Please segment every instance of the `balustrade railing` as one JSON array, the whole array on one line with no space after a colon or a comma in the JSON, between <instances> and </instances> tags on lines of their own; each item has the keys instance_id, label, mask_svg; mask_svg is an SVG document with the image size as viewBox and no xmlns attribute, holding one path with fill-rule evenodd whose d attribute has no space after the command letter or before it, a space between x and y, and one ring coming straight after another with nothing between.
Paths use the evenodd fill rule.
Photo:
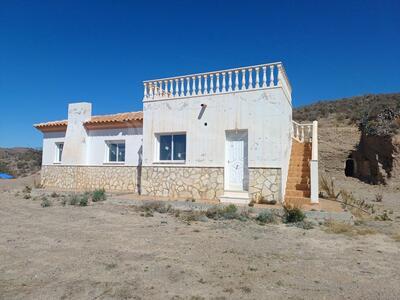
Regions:
<instances>
[{"instance_id":1,"label":"balustrade railing","mask_svg":"<svg viewBox=\"0 0 400 300\"><path fill-rule=\"evenodd\" d=\"M219 94L259 89L270 88L278 86L284 88L287 93L291 96L291 87L282 63L263 64L259 65L218 71L181 76L152 80L144 81L144 100L151 100L188 97Z\"/></svg>"},{"instance_id":2,"label":"balustrade railing","mask_svg":"<svg viewBox=\"0 0 400 300\"><path fill-rule=\"evenodd\" d=\"M312 142L312 129L313 125L312 123L306 124L301 124L294 121L292 121L293 127L292 137L298 141L303 143L304 142Z\"/></svg>"}]
</instances>

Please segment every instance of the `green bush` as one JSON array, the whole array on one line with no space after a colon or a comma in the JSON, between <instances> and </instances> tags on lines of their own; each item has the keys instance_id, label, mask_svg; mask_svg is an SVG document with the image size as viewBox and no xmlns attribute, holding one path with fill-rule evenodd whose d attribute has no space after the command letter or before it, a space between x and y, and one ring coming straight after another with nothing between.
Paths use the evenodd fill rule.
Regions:
<instances>
[{"instance_id":1,"label":"green bush","mask_svg":"<svg viewBox=\"0 0 400 300\"><path fill-rule=\"evenodd\" d=\"M263 210L257 215L256 220L257 221L260 223L264 224L269 223L275 223L276 221L276 217L274 213L272 211L268 210Z\"/></svg>"},{"instance_id":2,"label":"green bush","mask_svg":"<svg viewBox=\"0 0 400 300\"><path fill-rule=\"evenodd\" d=\"M284 205L284 214L283 218L285 223L294 223L301 222L305 219L305 215L303 211L298 207L289 205Z\"/></svg>"},{"instance_id":3,"label":"green bush","mask_svg":"<svg viewBox=\"0 0 400 300\"><path fill-rule=\"evenodd\" d=\"M42 199L41 206L42 207L49 207L51 206L51 202L45 197Z\"/></svg>"},{"instance_id":4,"label":"green bush","mask_svg":"<svg viewBox=\"0 0 400 300\"><path fill-rule=\"evenodd\" d=\"M97 189L93 191L91 197L93 202L103 201L107 200L106 199L105 189L101 188L103 189Z\"/></svg>"},{"instance_id":5,"label":"green bush","mask_svg":"<svg viewBox=\"0 0 400 300\"><path fill-rule=\"evenodd\" d=\"M32 189L30 186L26 185L23 190L23 193L31 193Z\"/></svg>"},{"instance_id":6,"label":"green bush","mask_svg":"<svg viewBox=\"0 0 400 300\"><path fill-rule=\"evenodd\" d=\"M248 217L246 213L245 212L239 213L237 207L233 204L229 204L231 205L220 207L222 206L216 206L212 207L207 210L206 215L208 218L217 220L220 219L238 219L243 220L247 218Z\"/></svg>"},{"instance_id":7,"label":"green bush","mask_svg":"<svg viewBox=\"0 0 400 300\"><path fill-rule=\"evenodd\" d=\"M80 203L80 199L78 195L76 194L74 194L70 196L69 201L68 201L70 205L78 205Z\"/></svg>"},{"instance_id":8,"label":"green bush","mask_svg":"<svg viewBox=\"0 0 400 300\"><path fill-rule=\"evenodd\" d=\"M84 194L80 196L79 199L79 206L86 206L88 205L89 197L85 194Z\"/></svg>"}]
</instances>

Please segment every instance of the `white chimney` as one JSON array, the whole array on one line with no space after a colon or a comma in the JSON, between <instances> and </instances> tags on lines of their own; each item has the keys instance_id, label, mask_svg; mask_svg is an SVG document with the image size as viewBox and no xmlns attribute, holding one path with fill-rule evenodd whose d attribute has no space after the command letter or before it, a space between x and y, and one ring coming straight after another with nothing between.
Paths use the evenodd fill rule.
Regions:
<instances>
[{"instance_id":1,"label":"white chimney","mask_svg":"<svg viewBox=\"0 0 400 300\"><path fill-rule=\"evenodd\" d=\"M84 121L90 120L92 107L91 103L82 102L80 103L73 103L69 104L68 109L68 124L66 132L62 158L62 163L68 165L81 165L86 164L87 132L83 125Z\"/></svg>"}]
</instances>

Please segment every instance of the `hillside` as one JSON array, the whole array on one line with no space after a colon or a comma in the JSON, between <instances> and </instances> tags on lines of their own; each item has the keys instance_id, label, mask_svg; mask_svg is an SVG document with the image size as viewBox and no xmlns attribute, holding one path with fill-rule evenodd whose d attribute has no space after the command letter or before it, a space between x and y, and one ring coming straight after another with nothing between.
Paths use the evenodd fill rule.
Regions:
<instances>
[{"instance_id":1,"label":"hillside","mask_svg":"<svg viewBox=\"0 0 400 300\"><path fill-rule=\"evenodd\" d=\"M308 105L299 107L294 109L293 119L297 121L308 121L326 119L334 119L340 123L345 124L356 124L366 112L373 116L380 112L384 108L390 108L397 111L400 110L400 93L394 93L392 94L372 94L327 101L321 101Z\"/></svg>"},{"instance_id":2,"label":"hillside","mask_svg":"<svg viewBox=\"0 0 400 300\"><path fill-rule=\"evenodd\" d=\"M34 173L38 172L40 170L42 155L42 151L30 148L24 148L0 148L0 173L7 173L12 175L16 177L27 176Z\"/></svg>"}]
</instances>

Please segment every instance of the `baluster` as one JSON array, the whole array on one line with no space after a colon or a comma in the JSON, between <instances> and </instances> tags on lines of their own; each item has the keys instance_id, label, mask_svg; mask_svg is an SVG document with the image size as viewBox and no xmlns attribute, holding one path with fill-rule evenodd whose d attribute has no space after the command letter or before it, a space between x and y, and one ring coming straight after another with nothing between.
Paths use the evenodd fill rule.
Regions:
<instances>
[{"instance_id":1,"label":"baluster","mask_svg":"<svg viewBox=\"0 0 400 300\"><path fill-rule=\"evenodd\" d=\"M302 137L301 141L304 142L305 138L304 133L304 126L302 126Z\"/></svg>"},{"instance_id":2,"label":"baluster","mask_svg":"<svg viewBox=\"0 0 400 300\"><path fill-rule=\"evenodd\" d=\"M263 73L263 81L262 86L263 88L267 87L267 79L266 70L266 66L264 66L262 67Z\"/></svg>"},{"instance_id":3,"label":"baluster","mask_svg":"<svg viewBox=\"0 0 400 300\"><path fill-rule=\"evenodd\" d=\"M272 87L274 87L275 83L274 85L274 65L271 65L270 68L270 82L269 86Z\"/></svg>"},{"instance_id":4,"label":"baluster","mask_svg":"<svg viewBox=\"0 0 400 300\"><path fill-rule=\"evenodd\" d=\"M171 80L169 80L170 85L169 86L169 93L170 97L174 97L173 90L173 81Z\"/></svg>"},{"instance_id":5,"label":"baluster","mask_svg":"<svg viewBox=\"0 0 400 300\"><path fill-rule=\"evenodd\" d=\"M184 78L186 79L186 87L185 96L189 96L191 94L189 93L190 87L190 78L188 77Z\"/></svg>"},{"instance_id":6,"label":"baluster","mask_svg":"<svg viewBox=\"0 0 400 300\"><path fill-rule=\"evenodd\" d=\"M252 89L253 87L252 72L252 68L250 68L248 69L249 75L249 82L248 89Z\"/></svg>"},{"instance_id":7,"label":"baluster","mask_svg":"<svg viewBox=\"0 0 400 300\"><path fill-rule=\"evenodd\" d=\"M239 71L237 70L233 71L235 72L235 85L234 90L239 90Z\"/></svg>"},{"instance_id":8,"label":"baluster","mask_svg":"<svg viewBox=\"0 0 400 300\"><path fill-rule=\"evenodd\" d=\"M282 70L282 65L280 64L279 63L277 67L278 69L278 81L277 85L280 86L282 86L282 75L283 77Z\"/></svg>"},{"instance_id":9,"label":"baluster","mask_svg":"<svg viewBox=\"0 0 400 300\"><path fill-rule=\"evenodd\" d=\"M216 93L220 93L220 86L219 73L216 73Z\"/></svg>"},{"instance_id":10,"label":"baluster","mask_svg":"<svg viewBox=\"0 0 400 300\"><path fill-rule=\"evenodd\" d=\"M246 70L244 69L242 69L242 83L241 90L246 90L246 73L245 75Z\"/></svg>"},{"instance_id":11,"label":"baluster","mask_svg":"<svg viewBox=\"0 0 400 300\"><path fill-rule=\"evenodd\" d=\"M144 98L147 99L148 98L147 91L147 85L149 84L145 83L144 84Z\"/></svg>"},{"instance_id":12,"label":"baluster","mask_svg":"<svg viewBox=\"0 0 400 300\"><path fill-rule=\"evenodd\" d=\"M179 84L179 80L177 79L175 79L175 97L179 97L180 95Z\"/></svg>"},{"instance_id":13,"label":"baluster","mask_svg":"<svg viewBox=\"0 0 400 300\"><path fill-rule=\"evenodd\" d=\"M185 94L184 93L184 78L180 78L181 85L180 88L180 96L182 96L182 98Z\"/></svg>"},{"instance_id":14,"label":"baluster","mask_svg":"<svg viewBox=\"0 0 400 300\"><path fill-rule=\"evenodd\" d=\"M192 88L191 95L197 95L196 89L195 85L196 77L193 76L192 79Z\"/></svg>"},{"instance_id":15,"label":"baluster","mask_svg":"<svg viewBox=\"0 0 400 300\"><path fill-rule=\"evenodd\" d=\"M202 82L201 77L199 74L198 79L198 95L202 95L202 83L201 80Z\"/></svg>"},{"instance_id":16,"label":"baluster","mask_svg":"<svg viewBox=\"0 0 400 300\"><path fill-rule=\"evenodd\" d=\"M203 75L204 79L204 94L207 95L208 93L208 89L207 76L209 75Z\"/></svg>"},{"instance_id":17,"label":"baluster","mask_svg":"<svg viewBox=\"0 0 400 300\"><path fill-rule=\"evenodd\" d=\"M259 82L259 67L257 67L255 68L256 74L256 79L255 88L259 88L260 87L259 84L260 80Z\"/></svg>"},{"instance_id":18,"label":"baluster","mask_svg":"<svg viewBox=\"0 0 400 300\"><path fill-rule=\"evenodd\" d=\"M232 90L232 71L229 71L228 74L228 91L231 92Z\"/></svg>"},{"instance_id":19,"label":"baluster","mask_svg":"<svg viewBox=\"0 0 400 300\"><path fill-rule=\"evenodd\" d=\"M311 142L312 137L312 133L311 129L312 131L312 127L310 124L308 127L308 132L309 142Z\"/></svg>"},{"instance_id":20,"label":"baluster","mask_svg":"<svg viewBox=\"0 0 400 300\"><path fill-rule=\"evenodd\" d=\"M213 94L214 92L214 81L213 83L214 79L213 78L214 74L210 74L210 94Z\"/></svg>"},{"instance_id":21,"label":"baluster","mask_svg":"<svg viewBox=\"0 0 400 300\"><path fill-rule=\"evenodd\" d=\"M300 140L299 135L299 125L296 124L296 137L299 141Z\"/></svg>"},{"instance_id":22,"label":"baluster","mask_svg":"<svg viewBox=\"0 0 400 300\"><path fill-rule=\"evenodd\" d=\"M226 90L226 76L225 78L226 73L224 72L220 73L222 74L222 92L225 92Z\"/></svg>"},{"instance_id":23,"label":"baluster","mask_svg":"<svg viewBox=\"0 0 400 300\"><path fill-rule=\"evenodd\" d=\"M160 98L161 97L163 96L162 81L160 81L158 82L159 88L159 94L158 92Z\"/></svg>"}]
</instances>

